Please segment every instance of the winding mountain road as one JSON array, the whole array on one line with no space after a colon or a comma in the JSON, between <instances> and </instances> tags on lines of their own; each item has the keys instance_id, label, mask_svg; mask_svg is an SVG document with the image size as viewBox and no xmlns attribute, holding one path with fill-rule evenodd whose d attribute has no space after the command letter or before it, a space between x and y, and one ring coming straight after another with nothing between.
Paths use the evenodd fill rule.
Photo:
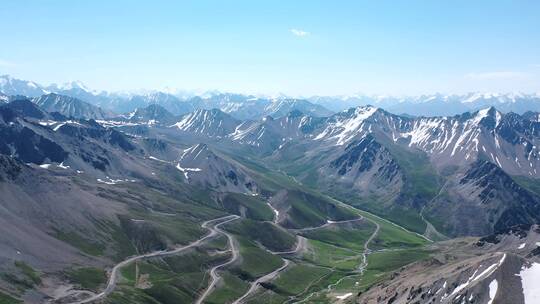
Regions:
<instances>
[{"instance_id":1,"label":"winding mountain road","mask_svg":"<svg viewBox=\"0 0 540 304\"><path fill-rule=\"evenodd\" d=\"M170 250L162 250L130 257L114 266L110 271L110 275L105 290L86 299L70 303L72 304L79 304L90 303L104 298L113 292L119 278L119 272L121 268L128 265L133 262L143 259L173 255L186 250L200 245L204 241L215 236L219 233L224 233L229 239L229 243L232 243L230 235L222 231L219 226L239 218L237 215L231 215L207 221L206 221L200 226L211 231L208 234L201 238L187 245ZM233 251L233 259L236 259L237 252ZM211 224L219 221L220 223L212 227ZM215 266L211 271L215 271Z\"/></svg>"},{"instance_id":2,"label":"winding mountain road","mask_svg":"<svg viewBox=\"0 0 540 304\"><path fill-rule=\"evenodd\" d=\"M281 267L277 269L272 272L265 275L252 282L248 291L245 293L238 299L233 302L233 304L240 304L259 287L260 283L266 282L271 280L274 278L290 264L290 260L283 259L284 263Z\"/></svg>"},{"instance_id":3,"label":"winding mountain road","mask_svg":"<svg viewBox=\"0 0 540 304\"><path fill-rule=\"evenodd\" d=\"M249 296L256 291L260 284L269 281L273 279L281 272L287 268L290 263L289 259L282 258L283 262L284 262L282 266L272 272L265 275L252 282L249 289L239 298L232 304L241 304ZM271 253L275 255L285 255L294 254L298 252L304 248L306 244L306 239L300 236L297 236L297 245L293 250L287 251L276 252L268 250Z\"/></svg>"},{"instance_id":4,"label":"winding mountain road","mask_svg":"<svg viewBox=\"0 0 540 304\"><path fill-rule=\"evenodd\" d=\"M378 234L380 229L380 225L375 221L366 217L362 217L375 225L376 227L374 231L366 241L364 244L364 249L362 253L362 263L359 265L357 273L353 274L352 275L357 275L359 271L361 275L367 267L368 264L367 257L371 252L369 245ZM332 288L340 284L343 280L351 275L346 275L334 283L327 286L326 290L321 290L313 292L303 299L292 303L296 304L301 303L305 303L315 295L320 293L324 291L325 292L330 292ZM307 291L311 285L306 288Z\"/></svg>"},{"instance_id":5,"label":"winding mountain road","mask_svg":"<svg viewBox=\"0 0 540 304\"><path fill-rule=\"evenodd\" d=\"M222 222L214 226L213 230L217 233L221 233L227 237L230 249L232 253L232 258L226 262L213 267L210 271L211 282L207 288L201 296L196 300L195 304L201 304L205 299L214 289L216 285L220 278L217 272L218 269L226 266L231 264L237 260L239 255L239 251L234 242L233 236L229 233L221 229L220 226L224 224L237 219L241 217L233 215L231 219Z\"/></svg>"},{"instance_id":6,"label":"winding mountain road","mask_svg":"<svg viewBox=\"0 0 540 304\"><path fill-rule=\"evenodd\" d=\"M352 219L346 220L337 221L333 221L327 220L328 221L324 224L319 226L314 227L310 227L295 229L289 229L292 231L298 232L302 232L320 229L328 227L328 226L340 224L354 222L359 221L364 219L364 217L360 216L360 217Z\"/></svg>"},{"instance_id":7,"label":"winding mountain road","mask_svg":"<svg viewBox=\"0 0 540 304\"><path fill-rule=\"evenodd\" d=\"M372 222L376 227L375 231L374 231L364 244L364 249L362 253L362 262L358 269L361 274L362 274L367 266L368 262L367 261L367 257L371 252L370 248L369 250L369 245L372 241L377 235L380 229L380 225L375 221L368 219L368 221Z\"/></svg>"}]
</instances>

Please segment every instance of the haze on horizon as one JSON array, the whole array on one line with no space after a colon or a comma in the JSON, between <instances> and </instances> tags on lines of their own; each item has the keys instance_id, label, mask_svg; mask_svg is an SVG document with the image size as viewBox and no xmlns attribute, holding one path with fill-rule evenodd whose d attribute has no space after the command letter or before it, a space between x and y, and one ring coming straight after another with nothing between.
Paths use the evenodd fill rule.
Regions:
<instances>
[{"instance_id":1,"label":"haze on horizon","mask_svg":"<svg viewBox=\"0 0 540 304\"><path fill-rule=\"evenodd\" d=\"M0 52L0 73L45 84L79 80L94 89L105 90L159 89L167 87L190 90L213 90L257 94L320 95L365 94L413 95L437 92L459 94L474 91L540 93L540 19L536 18L540 7L539 1L454 1L450 3L418 1L364 2L295 1L290 3L235 1L222 2L212 1L160 1L134 5L127 1L33 1L6 1L0 11L0 18L4 21L0 33L6 43Z\"/></svg>"}]
</instances>

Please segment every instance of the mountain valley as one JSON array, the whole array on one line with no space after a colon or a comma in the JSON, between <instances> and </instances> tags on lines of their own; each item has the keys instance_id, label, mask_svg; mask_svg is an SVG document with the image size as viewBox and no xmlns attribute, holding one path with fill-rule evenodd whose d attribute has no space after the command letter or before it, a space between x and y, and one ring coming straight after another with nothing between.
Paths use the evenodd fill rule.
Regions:
<instances>
[{"instance_id":1,"label":"mountain valley","mask_svg":"<svg viewBox=\"0 0 540 304\"><path fill-rule=\"evenodd\" d=\"M187 101L174 96L114 98L108 93L94 93L79 83L52 87L3 77L0 110L0 220L6 228L0 236L0 303L413 303L495 303L529 303L539 274L540 170L540 122L536 111L513 113L490 107L444 116L397 115L376 106L362 105L335 112L304 99L269 99L230 94L196 96Z\"/></svg>"}]
</instances>

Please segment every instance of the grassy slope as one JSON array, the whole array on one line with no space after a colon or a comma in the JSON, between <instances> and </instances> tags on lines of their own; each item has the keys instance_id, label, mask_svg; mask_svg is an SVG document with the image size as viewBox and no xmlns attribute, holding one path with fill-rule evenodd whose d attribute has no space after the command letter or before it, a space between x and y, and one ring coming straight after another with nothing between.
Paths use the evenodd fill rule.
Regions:
<instances>
[{"instance_id":1,"label":"grassy slope","mask_svg":"<svg viewBox=\"0 0 540 304\"><path fill-rule=\"evenodd\" d=\"M188 303L193 301L197 297L199 292L204 289L208 282L208 277L205 273L214 265L220 263L230 258L230 254L218 254L210 255L207 250L221 247L221 240L217 238L216 242L211 242L209 245L199 249L189 251L183 254L158 260L150 260L129 265L121 270L122 280L118 288L108 300L108 303ZM137 280L140 281L143 276L146 277L149 284L146 289L134 288ZM136 269L136 265L139 270L139 279L135 279Z\"/></svg>"},{"instance_id":2,"label":"grassy slope","mask_svg":"<svg viewBox=\"0 0 540 304\"><path fill-rule=\"evenodd\" d=\"M93 267L84 267L66 271L65 273L68 278L71 282L75 283L85 289L89 289L97 292L99 288L106 282L107 278L105 271L101 269Z\"/></svg>"},{"instance_id":3,"label":"grassy slope","mask_svg":"<svg viewBox=\"0 0 540 304\"><path fill-rule=\"evenodd\" d=\"M375 229L375 225L367 221L363 221L358 223L352 224L345 226L330 226L325 228L307 231L300 233L305 237L313 240L317 240L328 244L344 248L355 250L360 252L364 249L363 245Z\"/></svg>"},{"instance_id":4,"label":"grassy slope","mask_svg":"<svg viewBox=\"0 0 540 304\"><path fill-rule=\"evenodd\" d=\"M205 303L220 304L225 303L229 303L237 299L249 288L248 283L242 280L236 276L230 273L225 272L222 276L223 280L223 284L214 292L208 297Z\"/></svg>"},{"instance_id":5,"label":"grassy slope","mask_svg":"<svg viewBox=\"0 0 540 304\"><path fill-rule=\"evenodd\" d=\"M261 199L240 195L233 195L228 198L232 206L244 206L252 220L243 220L225 226L226 229L236 234L240 247L241 263L221 272L224 278L223 285L208 297L208 303L222 303L235 299L247 289L247 282L272 271L282 265L281 259L260 248L259 243L272 250L290 249L294 243L294 238L286 232L271 227L271 223L264 223L254 220L269 220L273 214ZM309 292L324 288L339 279L359 265L361 247L357 243L363 243L374 229L373 225L368 224L357 229L329 230L325 229L307 234L310 249L302 258L294 260L296 264L288 270L268 287L275 288L277 298L304 291ZM122 270L124 278L118 289L109 299L108 303L165 303L188 302L193 300L197 291L205 287L208 279L205 274L211 264L217 262L204 253L210 248L222 250L226 248L226 238L220 238L198 251L196 256L180 255L176 261L168 257L165 262L151 261L139 263L139 272L149 274L149 280L152 285L149 289L135 289L134 264ZM383 248L410 247L422 246L426 241L413 234L366 213L346 207L310 189L298 184L290 178L280 173L270 172L259 166L256 174L265 191L287 189L293 193L291 203L298 215L300 221L307 225L322 224L329 218L334 219L353 218L360 214L376 221L381 225L380 235L374 241L373 245ZM173 202L153 193L160 201L160 205L166 212L178 214L174 216L150 214L143 209L131 211L132 216L151 222L158 236L170 241L186 242L202 235L203 231L197 226L201 223L193 220L193 216L200 218L218 217L219 211L209 209L205 206Z\"/></svg>"},{"instance_id":6,"label":"grassy slope","mask_svg":"<svg viewBox=\"0 0 540 304\"><path fill-rule=\"evenodd\" d=\"M283 295L296 295L301 293L317 280L330 273L330 270L320 267L305 265L292 265L280 275L278 279L274 280L269 288L273 289L274 291Z\"/></svg>"},{"instance_id":7,"label":"grassy slope","mask_svg":"<svg viewBox=\"0 0 540 304\"><path fill-rule=\"evenodd\" d=\"M236 155L235 160L241 163L251 171L251 175L262 189L263 195L271 196L276 192L282 190L287 190L287 200L286 204L291 207L287 214L292 218L289 222L283 224L289 228L297 228L318 226L325 223L327 219L338 220L349 219L354 218L354 214L345 208L336 204L316 191L300 184L291 177L280 172L268 169L262 162L245 156Z\"/></svg>"},{"instance_id":8,"label":"grassy slope","mask_svg":"<svg viewBox=\"0 0 540 304\"><path fill-rule=\"evenodd\" d=\"M301 259L310 264L337 269L337 270L348 271L356 269L360 263L361 256L360 256L359 252L349 250L345 248L339 247L315 240L308 240L308 250L302 254Z\"/></svg>"},{"instance_id":9,"label":"grassy slope","mask_svg":"<svg viewBox=\"0 0 540 304\"><path fill-rule=\"evenodd\" d=\"M377 200L377 198L359 197L348 189L343 189L337 185L330 185L328 193L340 198L341 200L389 219L415 232L422 233L425 231L426 225L419 215L420 208L438 193L441 185L441 180L425 154L412 152L393 144L384 145L396 160L403 171L405 176L405 184L402 192L396 202L382 202ZM307 186L316 188L318 184L317 178L318 174L315 169L319 160L315 159L308 163L302 163L303 152L294 150L292 152L293 158L281 159L279 167L283 168L288 174L301 178L303 183ZM381 143L386 142L381 139ZM271 164L269 166L278 167Z\"/></svg>"},{"instance_id":10,"label":"grassy slope","mask_svg":"<svg viewBox=\"0 0 540 304\"><path fill-rule=\"evenodd\" d=\"M237 235L241 260L241 264L234 267L230 270L244 280L253 280L268 273L269 273L278 268L282 265L282 261L280 257L276 256L261 248L255 243L246 237Z\"/></svg>"},{"instance_id":11,"label":"grassy slope","mask_svg":"<svg viewBox=\"0 0 540 304\"><path fill-rule=\"evenodd\" d=\"M374 284L385 279L388 274L401 267L419 260L425 259L429 256L429 252L425 250L412 249L403 250L382 252L377 252L368 256L368 266L364 275L359 281L360 285L358 287L361 291L365 290Z\"/></svg>"},{"instance_id":12,"label":"grassy slope","mask_svg":"<svg viewBox=\"0 0 540 304\"><path fill-rule=\"evenodd\" d=\"M37 285L41 284L41 279L39 273L35 270L29 265L22 261L16 261L15 260L14 265L21 270L23 274L33 282L33 284Z\"/></svg>"},{"instance_id":13,"label":"grassy slope","mask_svg":"<svg viewBox=\"0 0 540 304\"><path fill-rule=\"evenodd\" d=\"M0 293L0 304L13 304L22 303L22 301L16 299L8 295L1 292Z\"/></svg>"},{"instance_id":14,"label":"grassy slope","mask_svg":"<svg viewBox=\"0 0 540 304\"><path fill-rule=\"evenodd\" d=\"M321 229L320 233L314 231L307 234L310 249L300 260L296 260L296 265L285 272L275 281L265 287L273 290L273 296L268 299L269 303L278 299L284 299L292 294L301 293L305 296L311 292L321 289L343 277L349 271L356 269L360 261L361 246L356 243L365 241L375 227L368 224L356 230L352 229L334 230ZM267 227L272 224L251 220L242 220L224 227L237 235L242 263L220 273L224 276L223 285L210 295L208 303L222 303L236 299L247 289L247 282L272 271L282 265L281 259L260 248L258 243L272 249L278 249L281 242L287 243L288 249L295 239L285 232ZM284 187L294 190L293 200L304 195L313 199L298 199L302 202L291 203L299 208L309 208L304 212L316 215L317 223L325 222L328 217L327 206L333 206L348 217L352 218L360 214L381 224L380 234L373 242L371 248L390 248L419 247L425 244L426 240L367 213L348 208L296 183L286 176L274 172L265 176L277 189ZM175 281L170 279L157 280L156 286L147 291L133 293L134 297L142 297L144 303L152 303L157 300L161 303L168 303L170 299L181 300L187 295L178 288L161 285L166 281ZM198 278L199 285L203 279L199 273L191 273L190 278ZM168 275L175 276L184 270L177 269ZM157 294L167 294L167 299L158 299ZM264 210L261 216L253 216L258 219L266 219ZM406 257L402 262L407 263L415 259ZM323 201L322 208L312 201ZM218 247L226 245L223 238ZM371 272L381 273L381 269L376 269ZM305 222L313 224L313 218ZM244 199L241 195L235 198Z\"/></svg>"},{"instance_id":15,"label":"grassy slope","mask_svg":"<svg viewBox=\"0 0 540 304\"><path fill-rule=\"evenodd\" d=\"M398 198L393 202L382 202L375 198L359 198L352 195L344 196L343 190L331 194L350 204L388 219L412 231L419 233L425 233L426 225L419 214L421 207L435 196L436 196L441 186L441 179L434 169L425 155L421 153L413 153L395 145L385 145L399 165L404 174L405 184Z\"/></svg>"},{"instance_id":16,"label":"grassy slope","mask_svg":"<svg viewBox=\"0 0 540 304\"><path fill-rule=\"evenodd\" d=\"M294 248L296 241L295 237L284 229L275 225L270 222L260 222L247 219L243 219L231 223L226 226L227 231L242 237L248 238L253 241L259 243L271 251L286 251Z\"/></svg>"},{"instance_id":17,"label":"grassy slope","mask_svg":"<svg viewBox=\"0 0 540 304\"><path fill-rule=\"evenodd\" d=\"M285 202L286 205L290 206L288 213L289 218L282 224L289 228L298 228L319 226L325 223L328 219L337 221L351 219L355 218L354 214L323 196L303 189L301 190L292 190L288 191Z\"/></svg>"},{"instance_id":18,"label":"grassy slope","mask_svg":"<svg viewBox=\"0 0 540 304\"><path fill-rule=\"evenodd\" d=\"M309 271L308 265L333 268L335 270L320 280L315 286L311 286L310 292L319 288L324 288L329 284L334 283L344 276L348 276L347 271L356 269L360 263L359 246L355 242L364 240L370 235L368 231L372 231L373 227L365 227L356 231L329 231L323 228L319 233L313 231L304 235L308 237L309 249L297 263L302 266L304 271ZM409 249L401 261L403 265L425 257L425 253L422 248L428 243L425 239L409 231L403 229L383 219L361 210L345 207L348 216L354 217L358 215L364 216L380 225L380 232L370 245L370 249ZM421 194L430 196L436 194L437 188L432 179L432 171L423 163L424 159L415 159L407 165L409 169L421 163L421 168L416 168L409 177L413 184L429 180L428 187L421 188ZM289 177L277 172L265 175L277 185L300 192L304 192L319 198L325 197L297 182ZM422 232L425 227L419 218L417 212L405 212L395 211L392 217L401 219L400 223L409 228L413 228ZM279 302L288 296L277 288L271 291L260 292L268 302ZM337 288L341 288L346 283L354 287L360 278L352 276L350 280L345 279ZM376 270L378 275L384 275L389 269L381 270L377 268L370 273L371 277ZM400 264L400 256L393 257L396 261L390 265ZM375 281L369 278L362 285L366 286ZM330 199L333 205L340 207L344 206ZM309 201L305 202L311 209L308 213L313 211L313 206L309 206ZM260 164L256 164L259 170L264 167ZM375 261L373 266L378 267ZM250 163L256 163L252 159ZM353 249L358 252L349 251ZM273 288L271 284L268 288Z\"/></svg>"},{"instance_id":19,"label":"grassy slope","mask_svg":"<svg viewBox=\"0 0 540 304\"><path fill-rule=\"evenodd\" d=\"M538 195L540 195L540 181L539 179L535 179L522 176L512 176L513 179L521 186L527 190Z\"/></svg>"},{"instance_id":20,"label":"grassy slope","mask_svg":"<svg viewBox=\"0 0 540 304\"><path fill-rule=\"evenodd\" d=\"M239 215L243 214L246 217L254 220L269 221L273 220L274 214L271 209L261 197L257 196L252 196L239 193L227 193L222 201L224 209L231 213Z\"/></svg>"}]
</instances>

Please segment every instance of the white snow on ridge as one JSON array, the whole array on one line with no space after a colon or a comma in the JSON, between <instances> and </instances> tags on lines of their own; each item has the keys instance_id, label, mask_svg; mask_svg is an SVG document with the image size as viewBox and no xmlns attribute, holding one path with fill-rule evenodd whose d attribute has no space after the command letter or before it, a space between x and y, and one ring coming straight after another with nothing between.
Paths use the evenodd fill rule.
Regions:
<instances>
[{"instance_id":1,"label":"white snow on ridge","mask_svg":"<svg viewBox=\"0 0 540 304\"><path fill-rule=\"evenodd\" d=\"M191 172L199 172L203 170L199 168L184 168L180 166L180 163L178 163L176 167L179 170L184 173L185 178L188 179L189 179L189 177L188 173Z\"/></svg>"},{"instance_id":2,"label":"white snow on ridge","mask_svg":"<svg viewBox=\"0 0 540 304\"><path fill-rule=\"evenodd\" d=\"M540 303L540 263L534 263L529 267L524 266L519 274L518 274L521 278L525 303L526 304L533 304Z\"/></svg>"},{"instance_id":3,"label":"white snow on ridge","mask_svg":"<svg viewBox=\"0 0 540 304\"><path fill-rule=\"evenodd\" d=\"M464 283L455 288L451 294L449 295L452 296L458 293L462 290L468 287L470 283L474 281L476 273L478 272L478 269L476 269L469 279Z\"/></svg>"},{"instance_id":4,"label":"white snow on ridge","mask_svg":"<svg viewBox=\"0 0 540 304\"><path fill-rule=\"evenodd\" d=\"M351 118L344 119L331 124L322 132L315 137L314 140L318 140L326 138L329 136L329 138L337 138L337 145L343 145L358 134L365 120L372 116L379 108L368 106L364 107L356 107L354 114Z\"/></svg>"},{"instance_id":5,"label":"white snow on ridge","mask_svg":"<svg viewBox=\"0 0 540 304\"><path fill-rule=\"evenodd\" d=\"M274 222L277 222L279 218L279 211L275 208L269 203L267 201L267 204L273 211L275 215L274 220Z\"/></svg>"},{"instance_id":6,"label":"white snow on ridge","mask_svg":"<svg viewBox=\"0 0 540 304\"><path fill-rule=\"evenodd\" d=\"M486 277L487 277L493 273L496 269L502 265L506 258L506 253L504 253L501 259L496 263L492 265L487 268L481 273L471 280L474 281L475 281L481 278Z\"/></svg>"},{"instance_id":7,"label":"white snow on ridge","mask_svg":"<svg viewBox=\"0 0 540 304\"><path fill-rule=\"evenodd\" d=\"M486 109L479 110L476 115L473 121L476 125L477 124L484 118L489 116L489 112L490 108L484 108Z\"/></svg>"},{"instance_id":8,"label":"white snow on ridge","mask_svg":"<svg viewBox=\"0 0 540 304\"><path fill-rule=\"evenodd\" d=\"M97 123L104 127L108 127L127 126L135 126L142 125L139 123L135 123L122 121L108 120L96 120Z\"/></svg>"},{"instance_id":9,"label":"white snow on ridge","mask_svg":"<svg viewBox=\"0 0 540 304\"><path fill-rule=\"evenodd\" d=\"M38 123L43 126L50 126L55 124L59 122L51 120L47 120L45 121L39 121Z\"/></svg>"},{"instance_id":10,"label":"white snow on ridge","mask_svg":"<svg viewBox=\"0 0 540 304\"><path fill-rule=\"evenodd\" d=\"M182 160L187 156L196 152L196 155L193 157L191 158L194 160L198 158L202 151L206 149L204 145L200 144L197 144L195 145L184 150L184 151L180 158Z\"/></svg>"},{"instance_id":11,"label":"white snow on ridge","mask_svg":"<svg viewBox=\"0 0 540 304\"><path fill-rule=\"evenodd\" d=\"M153 160L165 163L167 163L169 162L155 157L153 156L149 156L148 158Z\"/></svg>"},{"instance_id":12,"label":"white snow on ridge","mask_svg":"<svg viewBox=\"0 0 540 304\"><path fill-rule=\"evenodd\" d=\"M68 165L64 165L63 161L62 163L61 163L57 166L62 169L67 169L71 167Z\"/></svg>"},{"instance_id":13,"label":"white snow on ridge","mask_svg":"<svg viewBox=\"0 0 540 304\"><path fill-rule=\"evenodd\" d=\"M132 180L125 178L127 179L113 179L108 176L106 176L106 180L104 180L100 178L97 179L97 182L109 185L115 185L124 182L131 182L133 183L137 181L133 179L130 179Z\"/></svg>"},{"instance_id":14,"label":"white snow on ridge","mask_svg":"<svg viewBox=\"0 0 540 304\"><path fill-rule=\"evenodd\" d=\"M495 278L489 285L489 294L490 298L488 302L488 304L492 304L494 299L495 299L498 289L498 282Z\"/></svg>"},{"instance_id":15,"label":"white snow on ridge","mask_svg":"<svg viewBox=\"0 0 540 304\"><path fill-rule=\"evenodd\" d=\"M479 280L488 277L496 271L504 262L506 258L506 253L504 253L500 260L487 268L479 274L477 275L479 268L474 271L467 281L457 286L449 295L445 294L441 299L451 298L457 296L460 292L469 288L469 286ZM496 285L494 288L497 289Z\"/></svg>"},{"instance_id":16,"label":"white snow on ridge","mask_svg":"<svg viewBox=\"0 0 540 304\"><path fill-rule=\"evenodd\" d=\"M65 123L61 123L59 124L53 128L53 132L54 130L55 132L59 130L61 127L65 125Z\"/></svg>"},{"instance_id":17,"label":"white snow on ridge","mask_svg":"<svg viewBox=\"0 0 540 304\"><path fill-rule=\"evenodd\" d=\"M345 294L340 296L336 296L337 299L342 300L343 300L353 295L351 294L353 293L347 293Z\"/></svg>"}]
</instances>

